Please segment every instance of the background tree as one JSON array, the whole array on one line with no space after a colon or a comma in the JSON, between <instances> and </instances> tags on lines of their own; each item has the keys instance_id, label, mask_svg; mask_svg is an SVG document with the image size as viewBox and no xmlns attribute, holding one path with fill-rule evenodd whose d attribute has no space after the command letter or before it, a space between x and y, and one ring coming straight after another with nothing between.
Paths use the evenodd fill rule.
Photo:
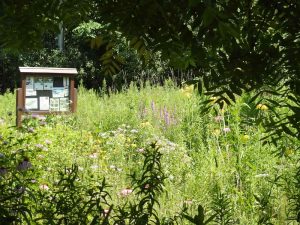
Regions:
<instances>
[{"instance_id":1,"label":"background tree","mask_svg":"<svg viewBox=\"0 0 300 225\"><path fill-rule=\"evenodd\" d=\"M91 14L96 15L99 23L106 26L109 31L117 31L129 41L142 57L146 60L151 52L160 52L163 59L168 60L171 65L182 68L192 68L199 77L197 81L200 93L205 86L204 93L216 97L219 104L229 104L235 101L235 96L240 94L244 91L256 90L258 94L255 98L262 100L274 113L268 121L275 132L274 141L284 133L300 138L300 80L299 76L300 42L300 2L296 0L279 0L275 1L267 0L224 0L189 0L171 1L145 0L141 1L135 0L128 1L124 0L110 1L106 0L94 1L79 1L69 0L48 2L41 0L32 2L24 1L2 1L2 8L0 20L0 41L2 48L13 50L32 48L38 44L44 31L57 30L59 21L63 21L66 27L70 27L77 23L87 20ZM284 115L277 115L275 108L286 108ZM276 100L275 96L281 97Z\"/></svg>"}]
</instances>

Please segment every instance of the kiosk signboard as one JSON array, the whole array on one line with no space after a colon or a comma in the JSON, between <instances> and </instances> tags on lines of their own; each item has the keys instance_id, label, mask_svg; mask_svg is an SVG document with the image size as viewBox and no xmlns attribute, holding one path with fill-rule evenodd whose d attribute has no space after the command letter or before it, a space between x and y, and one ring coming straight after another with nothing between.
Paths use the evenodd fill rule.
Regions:
<instances>
[{"instance_id":1,"label":"kiosk signboard","mask_svg":"<svg viewBox=\"0 0 300 225\"><path fill-rule=\"evenodd\" d=\"M22 114L37 114L62 113L74 112L76 109L76 90L74 86L74 76L78 71L74 68L59 68L37 67L19 67L21 75L21 88L18 88L17 93L17 126L21 126Z\"/></svg>"}]
</instances>

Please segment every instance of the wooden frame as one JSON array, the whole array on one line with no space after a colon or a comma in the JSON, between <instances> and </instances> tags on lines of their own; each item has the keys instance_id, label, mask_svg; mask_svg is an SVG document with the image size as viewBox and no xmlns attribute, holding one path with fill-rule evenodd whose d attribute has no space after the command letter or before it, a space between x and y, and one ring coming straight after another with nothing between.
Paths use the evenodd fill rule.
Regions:
<instances>
[{"instance_id":1,"label":"wooden frame","mask_svg":"<svg viewBox=\"0 0 300 225\"><path fill-rule=\"evenodd\" d=\"M20 72L21 76L21 88L17 88L16 103L16 124L19 128L22 122L22 114L33 114L37 115L54 114L59 114L72 113L76 111L77 105L77 91L75 85L74 77L77 73L77 70L74 68L61 68L39 67L19 67ZM68 96L67 98L69 102L68 105L69 110L64 111L60 111L40 110L41 106L39 106L35 109L28 111L26 108L26 98L30 98L28 95L26 96L26 80L29 77L33 79L36 78L46 78L44 77L52 78L54 84L54 80L61 80L58 78L62 78L62 82L66 78L68 78L68 84L67 89L63 89L67 87L63 86L59 89L67 90ZM37 95L31 97L40 101L41 97L48 97L51 103L49 93L53 98L53 93L54 87L51 89L43 89L38 91L34 89ZM38 92L48 92L48 95L43 96L43 94L39 95ZM65 101L66 97L63 97ZM62 99L61 97L57 99Z\"/></svg>"}]
</instances>

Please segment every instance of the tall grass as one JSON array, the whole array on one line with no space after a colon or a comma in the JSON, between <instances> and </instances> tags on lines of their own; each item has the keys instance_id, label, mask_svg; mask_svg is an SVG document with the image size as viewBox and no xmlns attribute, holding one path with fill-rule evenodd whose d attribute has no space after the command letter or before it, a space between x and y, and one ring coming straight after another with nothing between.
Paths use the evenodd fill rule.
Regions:
<instances>
[{"instance_id":1,"label":"tall grass","mask_svg":"<svg viewBox=\"0 0 300 225\"><path fill-rule=\"evenodd\" d=\"M85 185L92 186L104 177L109 185L108 189L111 194L110 204L118 205L134 198L134 194L123 197L122 190L133 188L127 174L138 173L142 162L142 153L149 144L155 142L162 154L162 166L166 179L164 183L164 192L158 198L161 206L157 208L159 217L172 217L186 206L196 213L196 206L202 204L208 216L213 216L212 224L283 224L287 223L296 224L295 216L291 218L289 211L298 206L294 199L298 199L297 185L294 181L299 155L293 148L285 149L279 158L275 146L261 141L265 131L258 121L269 111L263 111L248 103L249 96L245 95L239 98L235 106L220 109L216 106L204 115L200 113L200 102L205 98L200 96L190 87L178 89L170 80L163 86L154 86L146 85L138 88L133 83L128 89L118 93L101 94L79 87L78 100L78 111L73 115L48 117L46 126L37 125L32 122L24 126L23 130L9 128L14 122L15 96L9 93L0 97L0 115L2 119L0 125L0 152L7 155L18 149L23 149L36 170L32 174L38 185L48 185L51 192L57 179L56 171L76 163L82 176L80 181ZM9 140L13 143L9 147L4 143ZM183 220L179 224L186 224L188 220Z\"/></svg>"}]
</instances>

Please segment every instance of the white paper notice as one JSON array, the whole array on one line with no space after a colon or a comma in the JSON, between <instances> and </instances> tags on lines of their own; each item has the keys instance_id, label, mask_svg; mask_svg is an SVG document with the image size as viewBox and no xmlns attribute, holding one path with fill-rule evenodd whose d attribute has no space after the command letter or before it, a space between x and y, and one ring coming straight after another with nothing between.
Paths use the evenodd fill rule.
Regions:
<instances>
[{"instance_id":1,"label":"white paper notice","mask_svg":"<svg viewBox=\"0 0 300 225\"><path fill-rule=\"evenodd\" d=\"M45 78L44 79L44 90L52 90L53 88L53 78L51 77L47 77Z\"/></svg>"},{"instance_id":2,"label":"white paper notice","mask_svg":"<svg viewBox=\"0 0 300 225\"><path fill-rule=\"evenodd\" d=\"M50 98L50 111L59 111L59 99L57 98L58 99L52 98Z\"/></svg>"},{"instance_id":3,"label":"white paper notice","mask_svg":"<svg viewBox=\"0 0 300 225\"><path fill-rule=\"evenodd\" d=\"M69 86L69 77L63 77L63 84L65 88L68 88Z\"/></svg>"},{"instance_id":4,"label":"white paper notice","mask_svg":"<svg viewBox=\"0 0 300 225\"><path fill-rule=\"evenodd\" d=\"M69 111L69 99L67 98L60 98L60 111Z\"/></svg>"},{"instance_id":5,"label":"white paper notice","mask_svg":"<svg viewBox=\"0 0 300 225\"><path fill-rule=\"evenodd\" d=\"M33 77L26 77L26 90L31 89L29 90L33 90L34 86L33 85L34 82Z\"/></svg>"},{"instance_id":6,"label":"white paper notice","mask_svg":"<svg viewBox=\"0 0 300 225\"><path fill-rule=\"evenodd\" d=\"M34 89L37 90L44 90L44 84L43 77L35 77L34 80Z\"/></svg>"},{"instance_id":7,"label":"white paper notice","mask_svg":"<svg viewBox=\"0 0 300 225\"><path fill-rule=\"evenodd\" d=\"M26 96L36 96L37 94L35 90L31 89L28 89L26 86Z\"/></svg>"},{"instance_id":8,"label":"white paper notice","mask_svg":"<svg viewBox=\"0 0 300 225\"><path fill-rule=\"evenodd\" d=\"M67 97L69 96L69 89L66 89L65 87L64 92L64 96Z\"/></svg>"},{"instance_id":9,"label":"white paper notice","mask_svg":"<svg viewBox=\"0 0 300 225\"><path fill-rule=\"evenodd\" d=\"M25 108L28 109L38 109L38 99L36 98L26 98L25 101Z\"/></svg>"},{"instance_id":10,"label":"white paper notice","mask_svg":"<svg viewBox=\"0 0 300 225\"><path fill-rule=\"evenodd\" d=\"M50 105L49 102L49 97L39 97L39 109L42 110L49 110Z\"/></svg>"},{"instance_id":11,"label":"white paper notice","mask_svg":"<svg viewBox=\"0 0 300 225\"><path fill-rule=\"evenodd\" d=\"M65 95L65 93L64 88L53 88L52 94L53 98L58 98L66 96Z\"/></svg>"}]
</instances>

